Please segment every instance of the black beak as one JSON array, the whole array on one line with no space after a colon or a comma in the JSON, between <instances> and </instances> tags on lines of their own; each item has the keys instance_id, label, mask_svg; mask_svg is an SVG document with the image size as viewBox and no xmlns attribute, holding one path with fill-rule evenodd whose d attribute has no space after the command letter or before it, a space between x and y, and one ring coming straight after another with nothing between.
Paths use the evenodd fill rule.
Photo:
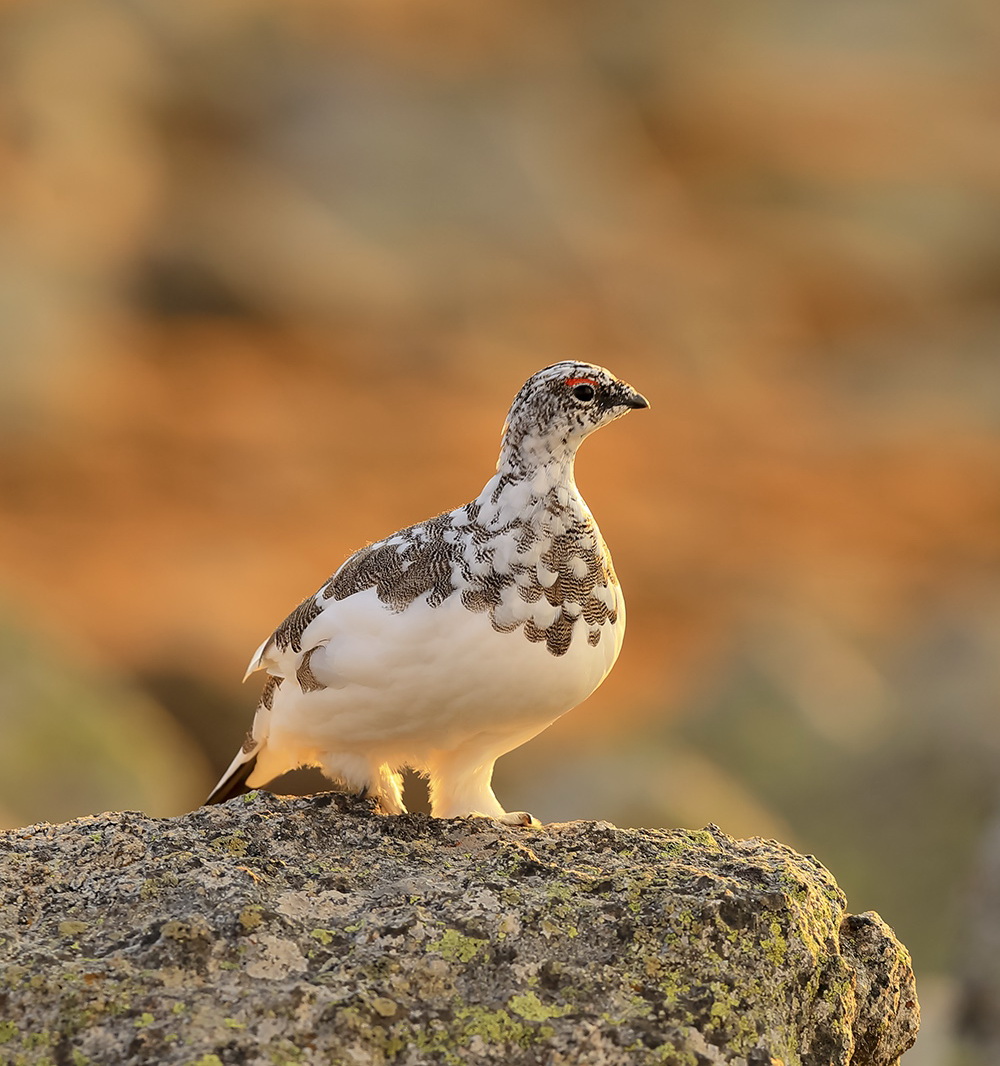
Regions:
<instances>
[{"instance_id":1,"label":"black beak","mask_svg":"<svg viewBox=\"0 0 1000 1066\"><path fill-rule=\"evenodd\" d=\"M622 403L626 406L632 409L645 409L650 407L649 401L641 394L629 386L623 386Z\"/></svg>"}]
</instances>

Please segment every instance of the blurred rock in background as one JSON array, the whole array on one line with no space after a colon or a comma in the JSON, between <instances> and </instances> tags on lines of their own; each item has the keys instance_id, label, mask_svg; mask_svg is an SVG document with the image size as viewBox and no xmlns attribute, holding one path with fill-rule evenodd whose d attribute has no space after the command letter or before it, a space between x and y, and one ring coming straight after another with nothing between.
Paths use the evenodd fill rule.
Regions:
<instances>
[{"instance_id":1,"label":"blurred rock in background","mask_svg":"<svg viewBox=\"0 0 1000 1066\"><path fill-rule=\"evenodd\" d=\"M995 816L984 834L969 887L959 962L959 985L955 1011L960 1039L968 1062L976 1066L989 1066L1000 1058L1000 817Z\"/></svg>"},{"instance_id":2,"label":"blurred rock in background","mask_svg":"<svg viewBox=\"0 0 1000 1066\"><path fill-rule=\"evenodd\" d=\"M0 823L9 828L41 820L57 822L78 816L80 812L113 809L125 800L134 807L160 816L178 812L211 770L197 740L178 727L177 722L113 664L86 652L64 633L35 631L22 619L0 619L0 717Z\"/></svg>"},{"instance_id":3,"label":"blurred rock in background","mask_svg":"<svg viewBox=\"0 0 1000 1066\"><path fill-rule=\"evenodd\" d=\"M942 1063L947 1020L972 852L998 799L1000 595L1000 15L980 0L847 0L836 5L604 3L471 5L452 0L202 3L191 0L19 0L0 11L0 582L6 662L25 661L26 679L4 685L0 714L11 738L26 713L52 707L32 725L71 737L98 705L146 770L77 759L101 787L52 769L50 746L24 739L1 804L9 821L67 817L103 806L179 811L197 803L241 737L256 694L237 685L250 652L287 611L361 543L472 497L491 470L505 406L528 373L566 356L603 362L651 396L654 412L583 450L578 479L613 549L629 602L630 632L618 671L590 702L499 765L499 793L543 818L600 817L632 825L718 822L730 833L778 835L834 869L855 910L878 908L913 952L927 1021L911 1062ZM75 663L86 647L86 682L59 680Z\"/></svg>"}]
</instances>

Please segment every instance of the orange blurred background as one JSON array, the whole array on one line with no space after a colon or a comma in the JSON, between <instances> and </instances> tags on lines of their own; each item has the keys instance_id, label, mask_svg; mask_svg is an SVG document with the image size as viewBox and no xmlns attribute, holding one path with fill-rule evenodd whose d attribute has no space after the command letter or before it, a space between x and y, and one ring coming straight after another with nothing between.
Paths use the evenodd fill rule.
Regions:
<instances>
[{"instance_id":1,"label":"orange blurred background","mask_svg":"<svg viewBox=\"0 0 1000 1066\"><path fill-rule=\"evenodd\" d=\"M240 742L257 695L238 683L251 650L361 543L474 497L492 470L505 407L530 372L566 357L601 362L649 396L654 406L587 443L577 479L610 544L629 603L629 635L616 672L589 702L497 767L500 800L549 820L591 816L628 824L718 824L735 835L775 835L829 864L857 910L877 908L915 953L925 1004L947 1003L965 890L976 842L996 803L1000 741L1000 12L981 0L682 5L391 0L160 2L44 0L3 5L0 112L0 582L3 671L0 813L8 825L131 806L169 815L196 806Z\"/></svg>"}]
</instances>

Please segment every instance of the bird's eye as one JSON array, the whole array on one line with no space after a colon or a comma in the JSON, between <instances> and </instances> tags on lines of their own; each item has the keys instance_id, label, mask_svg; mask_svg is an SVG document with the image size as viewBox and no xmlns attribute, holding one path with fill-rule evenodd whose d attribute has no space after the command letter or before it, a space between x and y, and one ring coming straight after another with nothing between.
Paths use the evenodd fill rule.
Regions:
<instances>
[{"instance_id":1,"label":"bird's eye","mask_svg":"<svg viewBox=\"0 0 1000 1066\"><path fill-rule=\"evenodd\" d=\"M574 398L582 402L587 403L594 399L595 391L593 385L582 383L575 386L572 390L572 394Z\"/></svg>"}]
</instances>

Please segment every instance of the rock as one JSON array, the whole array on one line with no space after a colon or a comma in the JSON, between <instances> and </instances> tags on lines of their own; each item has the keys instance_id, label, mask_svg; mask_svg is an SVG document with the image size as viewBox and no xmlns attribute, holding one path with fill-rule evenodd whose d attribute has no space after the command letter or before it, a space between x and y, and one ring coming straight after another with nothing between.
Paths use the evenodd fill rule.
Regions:
<instances>
[{"instance_id":1,"label":"rock","mask_svg":"<svg viewBox=\"0 0 1000 1066\"><path fill-rule=\"evenodd\" d=\"M1000 1061L1000 813L996 813L987 826L979 845L962 916L964 920L960 949L957 954L959 975L956 1017L956 1035L969 1066L993 1066Z\"/></svg>"},{"instance_id":2,"label":"rock","mask_svg":"<svg viewBox=\"0 0 1000 1066\"><path fill-rule=\"evenodd\" d=\"M713 826L700 831L628 830L587 822L514 829L480 819L434 820L422 815L380 817L363 801L333 793L297 799L256 794L167 821L133 813L109 814L4 833L0 1063L116 1066L123 1063L168 1066L484 1063L590 1066L629 1064L776 1066L890 1066L914 1040L919 1014L908 954L877 915L847 916L843 894L821 864L772 841L731 839Z\"/></svg>"}]
</instances>

